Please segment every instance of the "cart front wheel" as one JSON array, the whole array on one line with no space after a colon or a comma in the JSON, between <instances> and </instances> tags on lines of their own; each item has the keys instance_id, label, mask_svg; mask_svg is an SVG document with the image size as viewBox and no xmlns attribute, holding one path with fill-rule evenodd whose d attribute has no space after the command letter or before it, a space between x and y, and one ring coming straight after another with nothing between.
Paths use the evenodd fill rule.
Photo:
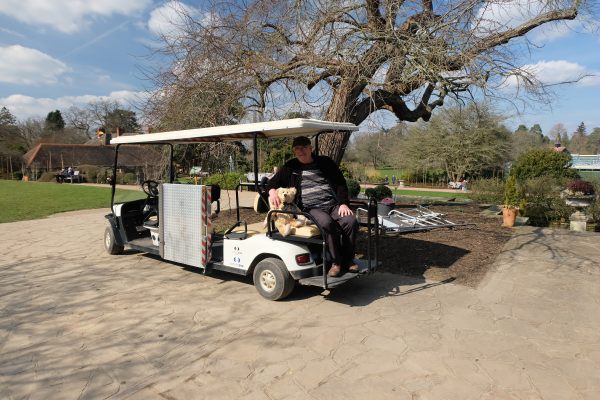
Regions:
<instances>
[{"instance_id":1,"label":"cart front wheel","mask_svg":"<svg viewBox=\"0 0 600 400\"><path fill-rule=\"evenodd\" d=\"M279 300L288 296L293 290L295 283L293 278L288 271L283 261L277 258L266 258L258 263L255 268L253 276L254 284L258 292L264 297L270 300Z\"/></svg>"},{"instance_id":2,"label":"cart front wheel","mask_svg":"<svg viewBox=\"0 0 600 400\"><path fill-rule=\"evenodd\" d=\"M108 253L112 255L122 254L124 250L124 246L117 244L114 233L112 227L108 226L105 230L104 238L104 242L105 248Z\"/></svg>"}]
</instances>

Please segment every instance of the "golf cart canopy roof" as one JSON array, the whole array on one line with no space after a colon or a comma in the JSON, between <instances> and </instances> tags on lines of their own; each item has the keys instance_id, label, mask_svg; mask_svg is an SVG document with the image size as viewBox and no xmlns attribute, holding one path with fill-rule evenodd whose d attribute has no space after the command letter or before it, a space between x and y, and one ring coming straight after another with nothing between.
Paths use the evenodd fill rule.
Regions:
<instances>
[{"instance_id":1,"label":"golf cart canopy roof","mask_svg":"<svg viewBox=\"0 0 600 400\"><path fill-rule=\"evenodd\" d=\"M305 119L300 118L276 121L242 124L183 130L166 132L122 136L111 139L110 144L169 143L177 144L207 142L233 141L237 140L252 139L255 135L262 138L300 136L311 136L322 132L339 131L355 131L359 129L356 125L349 123L330 122L312 119Z\"/></svg>"}]
</instances>

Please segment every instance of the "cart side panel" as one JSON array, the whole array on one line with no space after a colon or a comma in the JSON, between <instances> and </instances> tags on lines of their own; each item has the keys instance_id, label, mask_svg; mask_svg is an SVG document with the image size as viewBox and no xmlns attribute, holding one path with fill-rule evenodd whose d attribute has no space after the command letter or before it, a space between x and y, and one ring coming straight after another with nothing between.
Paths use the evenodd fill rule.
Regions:
<instances>
[{"instance_id":1,"label":"cart side panel","mask_svg":"<svg viewBox=\"0 0 600 400\"><path fill-rule=\"evenodd\" d=\"M206 197L206 187L202 185L163 184L160 208L162 212L160 219L162 235L163 255L164 259L177 262L196 267L204 267L207 259L207 244L209 240L207 236L207 229L205 225L206 215L210 215L210 201Z\"/></svg>"}]
</instances>

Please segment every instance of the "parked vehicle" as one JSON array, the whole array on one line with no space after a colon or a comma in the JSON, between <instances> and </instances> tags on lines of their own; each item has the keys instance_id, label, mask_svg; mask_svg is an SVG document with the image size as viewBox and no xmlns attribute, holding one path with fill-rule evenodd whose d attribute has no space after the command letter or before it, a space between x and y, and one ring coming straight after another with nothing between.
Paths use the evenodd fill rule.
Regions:
<instances>
[{"instance_id":1,"label":"parked vehicle","mask_svg":"<svg viewBox=\"0 0 600 400\"><path fill-rule=\"evenodd\" d=\"M376 205L373 200L368 208L373 211L368 221L368 256L366 260L355 260L359 266L359 273L346 273L337 277L328 277L325 264L327 249L320 226L318 236L306 237L295 235L284 237L275 230L271 221L271 212L267 213L268 226L263 230L262 223L250 225L240 219L238 194L239 184L236 191L237 222L222 234L214 233L212 227L212 215L219 212L220 187L213 185L189 185L173 183L173 145L251 139L254 150L254 171L259 171L257 156L257 139L303 135L316 137L315 149L318 153L318 135L332 131L354 131L358 129L354 124L337 123L308 119L286 120L117 137L109 142L116 145L113 178L117 173L120 146L126 144L168 146L170 159L166 181L145 180L142 185L146 198L124 201L116 199L116 179L112 179L111 213L106 216L109 223L104 236L105 249L111 254L121 254L125 247L157 255L166 260L198 268L207 273L217 270L243 275L252 275L256 289L264 297L271 300L280 300L289 295L297 283L331 289L358 277L372 274L377 266L378 223L376 216ZM257 175L254 180L258 197L261 190ZM308 213L303 215L319 226Z\"/></svg>"}]
</instances>

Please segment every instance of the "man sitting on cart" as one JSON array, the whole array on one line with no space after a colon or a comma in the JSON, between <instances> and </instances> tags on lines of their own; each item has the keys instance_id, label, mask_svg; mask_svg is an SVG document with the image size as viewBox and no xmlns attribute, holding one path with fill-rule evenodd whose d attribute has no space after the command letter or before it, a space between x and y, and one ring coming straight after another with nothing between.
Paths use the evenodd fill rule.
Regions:
<instances>
[{"instance_id":1,"label":"man sitting on cart","mask_svg":"<svg viewBox=\"0 0 600 400\"><path fill-rule=\"evenodd\" d=\"M343 271L358 272L358 267L354 262L356 236L358 231L358 223L348 205L349 199L346 181L340 169L330 157L314 155L310 139L304 136L300 136L293 139L292 146L295 158L290 160L268 181L267 186L270 201L276 206L280 205L276 190L280 187L295 187L297 191L296 202L301 210L310 214L323 229L331 261L328 275L332 277L339 276Z\"/></svg>"}]
</instances>

